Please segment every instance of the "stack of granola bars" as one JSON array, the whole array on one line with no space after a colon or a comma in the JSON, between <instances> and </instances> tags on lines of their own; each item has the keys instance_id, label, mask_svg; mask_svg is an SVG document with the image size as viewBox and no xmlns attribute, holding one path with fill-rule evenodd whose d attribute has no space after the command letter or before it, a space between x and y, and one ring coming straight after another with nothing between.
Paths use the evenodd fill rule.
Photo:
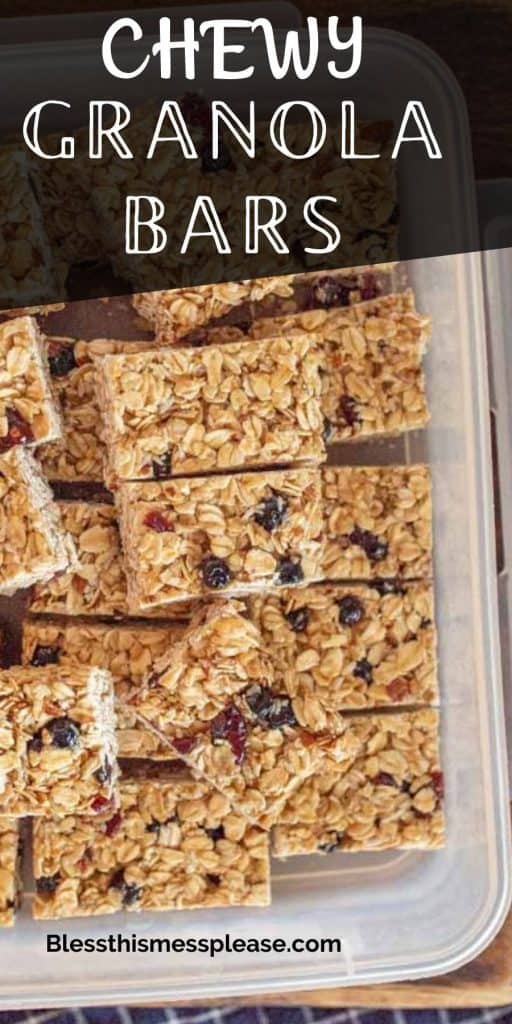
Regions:
<instances>
[{"instance_id":1,"label":"stack of granola bars","mask_svg":"<svg viewBox=\"0 0 512 1024\"><path fill-rule=\"evenodd\" d=\"M0 581L3 594L29 587L20 666L3 670L0 686L5 726L0 755L2 834L1 922L12 924L17 885L17 821L33 816L34 916L45 918L141 910L268 904L270 900L270 856L437 846L443 843L443 778L439 761L437 669L432 580L431 478L425 465L357 465L359 439L379 439L424 426L428 418L422 364L431 324L416 311L411 291L389 292L390 277L378 271L361 274L334 272L260 284L265 296L233 324L233 310L224 308L224 323L202 311L190 336L189 300L201 308L205 288L143 297L156 336L141 342L40 337L30 317L0 326L5 399L0 411L0 473L5 480L4 535ZM183 299L183 329L171 330L167 311L176 319ZM42 474L62 496L56 501Z\"/></svg>"}]
</instances>

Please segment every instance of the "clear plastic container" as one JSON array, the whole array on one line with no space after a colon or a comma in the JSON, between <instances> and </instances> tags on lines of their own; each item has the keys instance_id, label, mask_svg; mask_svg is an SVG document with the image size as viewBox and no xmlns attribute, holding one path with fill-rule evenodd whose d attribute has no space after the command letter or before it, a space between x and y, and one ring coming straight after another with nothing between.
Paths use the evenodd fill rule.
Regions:
<instances>
[{"instance_id":1,"label":"clear plastic container","mask_svg":"<svg viewBox=\"0 0 512 1024\"><path fill-rule=\"evenodd\" d=\"M266 910L242 909L69 920L47 926L31 920L27 904L15 931L0 933L0 1007L76 1005L209 998L428 977L453 970L478 955L500 928L510 902L509 812L498 618L489 413L490 408L480 255L475 254L413 262L407 269L421 309L433 314L434 334L425 365L432 419L426 431L386 442L338 448L339 459L379 462L427 460L432 467L434 488L435 582L443 711L442 742L447 789L448 838L444 850L299 858L273 866L273 904ZM457 87L430 52L393 33L368 33L366 41L369 116L377 116L390 77L409 86L411 61L417 78L417 96L426 98L448 148L445 161L440 161L440 216L451 217L463 248L476 223L467 126ZM46 954L46 931L84 938L119 933L187 938L201 936L285 937L340 937L344 954L222 954L212 959L200 954ZM51 47L31 48L31 79L53 59L52 95L70 95L79 105L81 72L94 59L86 48ZM16 47L1 53L7 79L10 64L21 58ZM406 211L408 194L404 186L401 203ZM422 169L418 163L416 185L420 189ZM100 96L103 80L98 71L97 91ZM460 190L460 180L468 181L466 192ZM76 74L66 79L72 62ZM307 94L315 99L314 82Z\"/></svg>"}]
</instances>

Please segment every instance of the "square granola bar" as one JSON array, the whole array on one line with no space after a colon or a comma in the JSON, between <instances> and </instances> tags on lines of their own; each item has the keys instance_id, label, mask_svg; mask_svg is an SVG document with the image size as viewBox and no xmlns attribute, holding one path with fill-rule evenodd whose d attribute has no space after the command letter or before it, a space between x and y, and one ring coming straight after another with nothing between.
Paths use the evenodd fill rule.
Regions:
<instances>
[{"instance_id":1,"label":"square granola bar","mask_svg":"<svg viewBox=\"0 0 512 1024\"><path fill-rule=\"evenodd\" d=\"M244 593L274 585L291 585L320 578L322 515L319 472L313 469L292 470L183 479L150 483L124 483L118 493L121 534L127 569L129 605L134 612L168 604L184 598L196 598L219 593Z\"/></svg>"},{"instance_id":2,"label":"square granola bar","mask_svg":"<svg viewBox=\"0 0 512 1024\"><path fill-rule=\"evenodd\" d=\"M174 645L183 633L184 628L181 624L102 623L86 620L27 619L23 624L22 659L23 664L35 666L50 664L73 664L103 668L112 673L116 703L116 732L120 757L169 759L172 755L168 746L159 742L155 733L143 728L136 716L125 704L150 673L155 662L163 656L170 656Z\"/></svg>"},{"instance_id":3,"label":"square granola bar","mask_svg":"<svg viewBox=\"0 0 512 1024\"><path fill-rule=\"evenodd\" d=\"M120 783L120 810L101 817L69 817L36 821L34 830L33 855L36 890L33 911L35 918L57 918L111 913L122 910L132 911L207 908L225 906L267 906L270 902L269 842L267 833L248 823L231 808L228 800L208 784L181 778L165 780L124 778Z\"/></svg>"},{"instance_id":4,"label":"square granola bar","mask_svg":"<svg viewBox=\"0 0 512 1024\"><path fill-rule=\"evenodd\" d=\"M432 573L432 507L430 471L426 465L394 466L376 467L327 467L322 472L322 484L325 530L325 540L322 558L323 577L329 580L384 578L418 579L431 577Z\"/></svg>"},{"instance_id":5,"label":"square granola bar","mask_svg":"<svg viewBox=\"0 0 512 1024\"><path fill-rule=\"evenodd\" d=\"M439 760L438 713L431 708L420 711L352 718L352 728L360 731L361 748L357 757L350 763L310 777L289 797L273 836L273 851L279 857L337 850L355 852L402 848L436 849L444 844L444 782Z\"/></svg>"},{"instance_id":6,"label":"square granola bar","mask_svg":"<svg viewBox=\"0 0 512 1024\"><path fill-rule=\"evenodd\" d=\"M277 674L293 701L295 712L302 722L315 731L325 729L335 732L339 712L404 704L434 704L438 699L435 632L433 606L433 589L430 583L400 584L395 581L368 585L320 585L259 595L250 599L250 615L262 634Z\"/></svg>"},{"instance_id":7,"label":"square granola bar","mask_svg":"<svg viewBox=\"0 0 512 1024\"><path fill-rule=\"evenodd\" d=\"M13 448L0 456L0 594L8 596L39 581L47 581L75 564L76 554L72 540L66 529L50 490L40 473L38 465L31 453L21 448Z\"/></svg>"},{"instance_id":8,"label":"square granola bar","mask_svg":"<svg viewBox=\"0 0 512 1024\"><path fill-rule=\"evenodd\" d=\"M54 665L40 668L16 667L0 671L0 711L2 718L1 742L0 809L2 815L13 816L79 813L98 813L111 805L116 795L117 770L112 677L109 673L98 669Z\"/></svg>"},{"instance_id":9,"label":"square granola bar","mask_svg":"<svg viewBox=\"0 0 512 1024\"><path fill-rule=\"evenodd\" d=\"M0 324L0 378L1 382L0 401L0 453L15 446L26 445L33 446L59 438L61 434L61 420L51 389L48 367L43 342L34 319L30 317L21 317L7 320Z\"/></svg>"}]
</instances>

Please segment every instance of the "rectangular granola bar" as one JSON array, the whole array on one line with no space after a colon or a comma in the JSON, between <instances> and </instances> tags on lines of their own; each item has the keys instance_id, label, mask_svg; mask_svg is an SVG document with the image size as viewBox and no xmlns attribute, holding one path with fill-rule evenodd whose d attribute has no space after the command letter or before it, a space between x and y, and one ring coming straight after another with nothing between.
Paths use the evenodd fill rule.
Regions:
<instances>
[{"instance_id":1,"label":"rectangular granola bar","mask_svg":"<svg viewBox=\"0 0 512 1024\"><path fill-rule=\"evenodd\" d=\"M376 434L391 435L405 430L423 427L429 421L422 360L430 333L430 318L415 311L413 292L409 291L343 308L317 309L282 317L256 320L249 331L252 337L261 339L276 334L287 336L298 332L316 340L322 351L322 411L324 418L326 439L331 442L357 439Z\"/></svg>"},{"instance_id":2,"label":"rectangular granola bar","mask_svg":"<svg viewBox=\"0 0 512 1024\"><path fill-rule=\"evenodd\" d=\"M12 927L15 922L15 914L21 902L22 896L21 867L21 843L19 821L14 818L0 818L0 927Z\"/></svg>"},{"instance_id":3,"label":"rectangular granola bar","mask_svg":"<svg viewBox=\"0 0 512 1024\"><path fill-rule=\"evenodd\" d=\"M179 599L211 596L217 593L244 593L273 585L297 584L319 578L322 534L322 514L319 472L312 469L291 470L141 483L124 483L119 490L120 527L127 568L129 604L133 611L171 604Z\"/></svg>"},{"instance_id":4,"label":"rectangular granola bar","mask_svg":"<svg viewBox=\"0 0 512 1024\"><path fill-rule=\"evenodd\" d=\"M128 615L127 586L119 533L117 511L113 505L101 502L63 501L56 503L61 515L63 524L74 542L78 559L70 571L61 573L49 582L35 586L31 594L29 610L36 613L82 616L91 615L116 618ZM152 607L148 617L188 620L195 605L187 601L178 601L173 604L171 614L167 608Z\"/></svg>"},{"instance_id":5,"label":"rectangular granola bar","mask_svg":"<svg viewBox=\"0 0 512 1024\"><path fill-rule=\"evenodd\" d=\"M326 458L322 435L323 423L319 404L320 392L319 355L306 336L200 348L164 349L154 352L106 356L101 362L98 383L108 451L108 481L152 479L220 470L318 462Z\"/></svg>"},{"instance_id":6,"label":"rectangular granola bar","mask_svg":"<svg viewBox=\"0 0 512 1024\"><path fill-rule=\"evenodd\" d=\"M269 829L278 819L287 797L330 755L335 761L345 760L352 754L353 744L349 738L314 736L303 728L296 718L290 697L276 681L272 661L255 626L244 615L244 606L238 602L221 602L199 613L169 657L164 656L128 704L189 767L195 778L206 779L228 797L231 803L249 820Z\"/></svg>"},{"instance_id":7,"label":"rectangular granola bar","mask_svg":"<svg viewBox=\"0 0 512 1024\"><path fill-rule=\"evenodd\" d=\"M61 434L60 416L52 394L47 362L43 342L34 319L30 317L20 317L7 320L0 324L0 452L21 445L37 445L59 438Z\"/></svg>"},{"instance_id":8,"label":"rectangular granola bar","mask_svg":"<svg viewBox=\"0 0 512 1024\"><path fill-rule=\"evenodd\" d=\"M399 584L395 581L365 585L320 585L259 595L250 599L250 616L261 632L272 657L276 672L293 701L296 713L314 732L326 729L335 732L339 711L367 709L390 705L436 704L439 695L436 666L436 637L433 619L433 589L430 583Z\"/></svg>"},{"instance_id":9,"label":"rectangular granola bar","mask_svg":"<svg viewBox=\"0 0 512 1024\"><path fill-rule=\"evenodd\" d=\"M322 558L322 576L329 580L383 578L399 578L404 579L425 578L432 575L432 508L430 470L424 465L357 467L326 467L322 472L322 484L325 530L325 540Z\"/></svg>"},{"instance_id":10,"label":"rectangular granola bar","mask_svg":"<svg viewBox=\"0 0 512 1024\"><path fill-rule=\"evenodd\" d=\"M132 911L207 908L225 906L267 906L270 902L269 840L265 832L249 824L230 806L229 801L208 784L181 778L170 780L125 778L120 782L120 811L99 817L70 817L37 821L34 829L33 856L36 891L32 912L36 918L57 918L111 913L122 910Z\"/></svg>"},{"instance_id":11,"label":"rectangular granola bar","mask_svg":"<svg viewBox=\"0 0 512 1024\"><path fill-rule=\"evenodd\" d=\"M112 676L101 669L51 665L39 668L16 667L0 671L0 713L2 718L0 790L0 814L8 816L83 813L97 813L111 805L116 795L117 769Z\"/></svg>"},{"instance_id":12,"label":"rectangular granola bar","mask_svg":"<svg viewBox=\"0 0 512 1024\"><path fill-rule=\"evenodd\" d=\"M58 506L53 500L51 491L41 476L37 462L29 452L18 447L0 455L0 594L8 596L39 581L46 581L75 564L76 554L72 541L61 518Z\"/></svg>"},{"instance_id":13,"label":"rectangular granola bar","mask_svg":"<svg viewBox=\"0 0 512 1024\"><path fill-rule=\"evenodd\" d=\"M402 848L436 849L444 844L444 783L439 761L438 714L433 708L422 711L353 718L351 728L360 728L361 752L348 767L340 765L336 769L311 776L289 797L273 836L273 852L279 857L338 850L354 852Z\"/></svg>"},{"instance_id":14,"label":"rectangular granola bar","mask_svg":"<svg viewBox=\"0 0 512 1024\"><path fill-rule=\"evenodd\" d=\"M132 302L135 309L154 329L157 340L162 344L171 344L182 339L208 324L229 316L234 326L248 319L252 284L248 281L229 281L219 283L157 291L140 292L133 295Z\"/></svg>"},{"instance_id":15,"label":"rectangular granola bar","mask_svg":"<svg viewBox=\"0 0 512 1024\"><path fill-rule=\"evenodd\" d=\"M0 308L29 306L48 301L56 286L53 261L41 215L32 187L26 155L12 147L5 147L0 150L0 222L1 226L0 287Z\"/></svg>"},{"instance_id":16,"label":"rectangular granola bar","mask_svg":"<svg viewBox=\"0 0 512 1024\"><path fill-rule=\"evenodd\" d=\"M107 354L144 351L155 347L152 342L126 342L108 339L98 339L86 341L63 337L46 337L46 345L53 392L62 416L62 438L39 449L38 458L47 477L54 481L103 481L106 453L98 399L95 360Z\"/></svg>"},{"instance_id":17,"label":"rectangular granola bar","mask_svg":"<svg viewBox=\"0 0 512 1024\"><path fill-rule=\"evenodd\" d=\"M112 673L116 703L116 732L120 757L168 759L171 755L168 746L160 743L155 733L143 728L133 712L125 704L150 673L155 662L164 655L169 656L174 645L183 633L184 626L177 623L152 625L136 623L100 623L88 620L27 619L23 624L22 664L35 666L43 664L73 664L103 668Z\"/></svg>"}]
</instances>

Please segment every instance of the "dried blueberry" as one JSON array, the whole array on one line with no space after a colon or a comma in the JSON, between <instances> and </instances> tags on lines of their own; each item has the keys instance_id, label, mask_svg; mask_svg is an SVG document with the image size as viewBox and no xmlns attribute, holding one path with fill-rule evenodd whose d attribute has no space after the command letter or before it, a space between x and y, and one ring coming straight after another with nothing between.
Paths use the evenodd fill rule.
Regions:
<instances>
[{"instance_id":1,"label":"dried blueberry","mask_svg":"<svg viewBox=\"0 0 512 1024\"><path fill-rule=\"evenodd\" d=\"M347 426L352 427L361 422L361 420L356 400L351 396L347 394L341 396L338 407L341 420Z\"/></svg>"},{"instance_id":2,"label":"dried blueberry","mask_svg":"<svg viewBox=\"0 0 512 1024\"><path fill-rule=\"evenodd\" d=\"M43 745L41 730L37 731L28 742L27 747L28 751L35 752L41 752Z\"/></svg>"},{"instance_id":3,"label":"dried blueberry","mask_svg":"<svg viewBox=\"0 0 512 1024\"><path fill-rule=\"evenodd\" d=\"M372 586L376 589L381 596L386 596L391 594L396 595L401 595L406 592L404 587L396 580L380 580L372 582Z\"/></svg>"},{"instance_id":4,"label":"dried blueberry","mask_svg":"<svg viewBox=\"0 0 512 1024\"><path fill-rule=\"evenodd\" d=\"M64 749L77 747L80 737L80 725L69 718L62 716L50 720L44 725L51 738L51 742L52 746Z\"/></svg>"},{"instance_id":5,"label":"dried blueberry","mask_svg":"<svg viewBox=\"0 0 512 1024\"><path fill-rule=\"evenodd\" d=\"M202 149L201 156L202 170L206 173L217 173L224 170L232 170L234 166L233 160L230 152L228 148L223 142L219 140L218 156L214 159L212 151L211 144L209 140Z\"/></svg>"},{"instance_id":6,"label":"dried blueberry","mask_svg":"<svg viewBox=\"0 0 512 1024\"><path fill-rule=\"evenodd\" d=\"M206 834L215 842L221 839L225 838L225 833L223 825L220 825L214 828L205 828Z\"/></svg>"},{"instance_id":7,"label":"dried blueberry","mask_svg":"<svg viewBox=\"0 0 512 1024\"><path fill-rule=\"evenodd\" d=\"M220 589L228 585L231 579L231 574L230 569L226 561L220 557L212 556L205 557L199 567L202 578L206 586L212 589Z\"/></svg>"},{"instance_id":8,"label":"dried blueberry","mask_svg":"<svg viewBox=\"0 0 512 1024\"><path fill-rule=\"evenodd\" d=\"M51 375L55 377L64 377L77 367L73 345L60 344L59 342L51 342L49 346L48 360Z\"/></svg>"},{"instance_id":9,"label":"dried blueberry","mask_svg":"<svg viewBox=\"0 0 512 1024\"><path fill-rule=\"evenodd\" d=\"M350 535L350 540L352 544L360 546L364 551L370 561L381 561L387 557L388 551L388 544L370 531L366 530L362 530L356 527Z\"/></svg>"},{"instance_id":10,"label":"dried blueberry","mask_svg":"<svg viewBox=\"0 0 512 1024\"><path fill-rule=\"evenodd\" d=\"M277 571L277 582L281 585L293 585L302 581L304 577L302 568L299 561L295 561L289 558L284 557L279 560Z\"/></svg>"},{"instance_id":11,"label":"dried blueberry","mask_svg":"<svg viewBox=\"0 0 512 1024\"><path fill-rule=\"evenodd\" d=\"M172 468L172 456L171 452L167 452L152 460L152 471L154 479L157 480L165 479L170 476Z\"/></svg>"},{"instance_id":12,"label":"dried blueberry","mask_svg":"<svg viewBox=\"0 0 512 1024\"><path fill-rule=\"evenodd\" d=\"M270 533L280 526L285 518L287 510L287 502L284 496L277 492L273 492L270 496L264 499L256 508L254 514L254 518L257 523Z\"/></svg>"},{"instance_id":13,"label":"dried blueberry","mask_svg":"<svg viewBox=\"0 0 512 1024\"><path fill-rule=\"evenodd\" d=\"M143 521L143 524L157 533L172 532L174 528L173 525L166 516L156 510L153 510L147 513Z\"/></svg>"},{"instance_id":14,"label":"dried blueberry","mask_svg":"<svg viewBox=\"0 0 512 1024\"><path fill-rule=\"evenodd\" d=\"M8 407L5 412L5 416L7 421L7 433L0 438L0 451L5 451L14 446L19 445L26 444L34 441L34 434L31 426L17 409L13 407Z\"/></svg>"},{"instance_id":15,"label":"dried blueberry","mask_svg":"<svg viewBox=\"0 0 512 1024\"><path fill-rule=\"evenodd\" d=\"M247 731L245 720L235 705L231 705L219 713L210 723L210 730L211 736L214 742L227 741L231 747L236 763L240 764L243 760L245 752L245 746Z\"/></svg>"},{"instance_id":16,"label":"dried blueberry","mask_svg":"<svg viewBox=\"0 0 512 1024\"><path fill-rule=\"evenodd\" d=\"M323 276L316 281L312 288L312 298L314 303L325 308L329 308L335 306L345 306L349 304L350 298L350 289L344 283L329 276Z\"/></svg>"},{"instance_id":17,"label":"dried blueberry","mask_svg":"<svg viewBox=\"0 0 512 1024\"><path fill-rule=\"evenodd\" d=\"M141 898L143 890L142 887L138 886L133 883L126 882L124 875L124 869L120 868L110 879L110 887L122 891L122 898L123 906L131 906Z\"/></svg>"},{"instance_id":18,"label":"dried blueberry","mask_svg":"<svg viewBox=\"0 0 512 1024\"><path fill-rule=\"evenodd\" d=\"M296 633L303 632L307 627L309 620L309 610L305 607L299 607L288 612L285 617L292 631Z\"/></svg>"},{"instance_id":19,"label":"dried blueberry","mask_svg":"<svg viewBox=\"0 0 512 1024\"><path fill-rule=\"evenodd\" d=\"M152 822L146 825L145 830L146 832L155 834L159 835L162 825L162 823L154 819Z\"/></svg>"},{"instance_id":20,"label":"dried blueberry","mask_svg":"<svg viewBox=\"0 0 512 1024\"><path fill-rule=\"evenodd\" d=\"M330 853L335 851L339 849L341 839L341 835L335 832L330 834L328 839L323 843L318 845L318 850L325 853Z\"/></svg>"},{"instance_id":21,"label":"dried blueberry","mask_svg":"<svg viewBox=\"0 0 512 1024\"><path fill-rule=\"evenodd\" d=\"M49 876L40 876L35 882L37 893L42 895L45 894L51 894L55 892L60 882L60 873Z\"/></svg>"},{"instance_id":22,"label":"dried blueberry","mask_svg":"<svg viewBox=\"0 0 512 1024\"><path fill-rule=\"evenodd\" d=\"M268 687L254 684L245 691L245 695L248 705L259 721L271 728L280 728L286 726L296 726L297 722L290 698L277 695Z\"/></svg>"},{"instance_id":23,"label":"dried blueberry","mask_svg":"<svg viewBox=\"0 0 512 1024\"><path fill-rule=\"evenodd\" d=\"M209 883L216 887L218 887L221 883L221 878L219 875L212 873L206 873L206 877Z\"/></svg>"},{"instance_id":24,"label":"dried blueberry","mask_svg":"<svg viewBox=\"0 0 512 1024\"><path fill-rule=\"evenodd\" d=\"M94 775L97 781L102 785L110 781L112 777L112 766L106 759L103 765L94 772Z\"/></svg>"},{"instance_id":25,"label":"dried blueberry","mask_svg":"<svg viewBox=\"0 0 512 1024\"><path fill-rule=\"evenodd\" d=\"M363 679L366 683L370 684L372 682L373 668L372 664L365 658L364 658L356 662L353 671L353 676Z\"/></svg>"},{"instance_id":26,"label":"dried blueberry","mask_svg":"<svg viewBox=\"0 0 512 1024\"><path fill-rule=\"evenodd\" d=\"M333 426L330 420L325 416L323 420L323 425L322 436L324 443L329 443L333 433Z\"/></svg>"},{"instance_id":27,"label":"dried blueberry","mask_svg":"<svg viewBox=\"0 0 512 1024\"><path fill-rule=\"evenodd\" d=\"M339 621L341 625L353 626L360 622L364 615L364 606L358 597L349 594L345 596L338 602L339 612Z\"/></svg>"},{"instance_id":28,"label":"dried blueberry","mask_svg":"<svg viewBox=\"0 0 512 1024\"><path fill-rule=\"evenodd\" d=\"M59 663L60 650L57 646L51 645L42 645L38 644L35 648L31 660L31 665L38 667Z\"/></svg>"}]
</instances>

